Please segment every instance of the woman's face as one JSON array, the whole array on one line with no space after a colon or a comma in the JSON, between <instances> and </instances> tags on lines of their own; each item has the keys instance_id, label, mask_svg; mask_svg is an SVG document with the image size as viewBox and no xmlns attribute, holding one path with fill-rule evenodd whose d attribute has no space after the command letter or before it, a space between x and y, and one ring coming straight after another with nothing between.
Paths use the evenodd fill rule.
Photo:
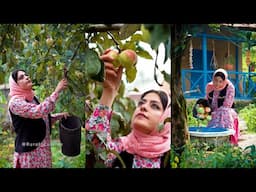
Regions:
<instances>
[{"instance_id":1,"label":"woman's face","mask_svg":"<svg viewBox=\"0 0 256 192\"><path fill-rule=\"evenodd\" d=\"M27 90L31 90L33 85L31 80L27 74L23 71L18 71L17 79L17 83L22 89Z\"/></svg>"},{"instance_id":2,"label":"woman's face","mask_svg":"<svg viewBox=\"0 0 256 192\"><path fill-rule=\"evenodd\" d=\"M223 87L224 85L224 80L219 76L215 76L213 80L213 83L214 87L218 89Z\"/></svg>"},{"instance_id":3,"label":"woman's face","mask_svg":"<svg viewBox=\"0 0 256 192\"><path fill-rule=\"evenodd\" d=\"M164 110L159 96L155 93L148 93L145 97L138 102L138 105L133 114L131 123L132 127L146 134L148 134L152 132L159 124L160 117L162 116Z\"/></svg>"}]
</instances>

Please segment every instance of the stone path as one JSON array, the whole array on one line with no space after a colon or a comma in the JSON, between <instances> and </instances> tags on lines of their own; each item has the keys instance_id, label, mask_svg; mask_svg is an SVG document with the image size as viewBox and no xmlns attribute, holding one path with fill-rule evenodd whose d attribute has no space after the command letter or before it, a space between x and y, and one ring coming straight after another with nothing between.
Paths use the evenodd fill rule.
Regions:
<instances>
[{"instance_id":1,"label":"stone path","mask_svg":"<svg viewBox=\"0 0 256 192\"><path fill-rule=\"evenodd\" d=\"M247 131L247 127L245 121L241 119L239 119L240 135L238 143L239 146L244 149L246 147L250 145L256 145L256 133L248 133Z\"/></svg>"},{"instance_id":2,"label":"stone path","mask_svg":"<svg viewBox=\"0 0 256 192\"><path fill-rule=\"evenodd\" d=\"M241 148L245 149L244 148L250 145L256 145L256 133L241 133L240 137L239 138L238 144Z\"/></svg>"}]
</instances>

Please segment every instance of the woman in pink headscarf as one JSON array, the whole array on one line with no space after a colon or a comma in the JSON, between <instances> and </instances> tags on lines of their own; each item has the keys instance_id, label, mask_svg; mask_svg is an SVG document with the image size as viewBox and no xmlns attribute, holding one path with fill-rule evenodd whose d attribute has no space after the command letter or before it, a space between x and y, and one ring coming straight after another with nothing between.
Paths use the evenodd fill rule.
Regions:
<instances>
[{"instance_id":1,"label":"woman in pink headscarf","mask_svg":"<svg viewBox=\"0 0 256 192\"><path fill-rule=\"evenodd\" d=\"M13 163L14 161L14 168L52 168L52 161L50 141L50 134L51 126L56 120L60 120L63 116L65 118L69 115L66 112L62 113L58 113L50 115L50 113L55 109L55 105L61 91L67 87L67 80L63 79L59 82L53 93L48 97L40 104L32 88L33 85L31 80L24 70L19 69L12 72L9 78L10 93L9 94L9 101L8 105L10 117L16 134L15 143L15 149Z\"/></svg>"},{"instance_id":2,"label":"woman in pink headscarf","mask_svg":"<svg viewBox=\"0 0 256 192\"><path fill-rule=\"evenodd\" d=\"M219 68L221 69L218 69L214 72L212 81L207 84L206 89L206 97L208 100L212 108L212 117L211 121L208 122L208 127L222 127L232 129L234 130L234 134L230 136L230 142L233 144L237 145L240 131L239 130L239 126L238 116L235 110L234 109L234 104L235 90L234 86L230 81L228 78L228 74L227 74L226 70Z\"/></svg>"},{"instance_id":3,"label":"woman in pink headscarf","mask_svg":"<svg viewBox=\"0 0 256 192\"><path fill-rule=\"evenodd\" d=\"M103 83L103 92L98 105L86 123L86 137L89 142L93 144L98 153L98 157L104 162L107 167L123 167L122 161L119 160L120 156L126 168L159 168L170 167L170 154L169 154L171 142L170 141L170 123L168 120L171 114L170 107L170 96L166 91L160 90L149 90L143 93L140 98L131 120L131 131L128 135L113 139L111 137L111 132L110 123L112 111L111 108L116 95L117 95L121 80L123 67L115 68L112 63L113 59L107 55L108 50L101 57L105 64L105 80ZM106 150L110 151L114 151L119 154L119 159L115 153L106 153ZM87 164L91 162L86 160Z\"/></svg>"}]
</instances>

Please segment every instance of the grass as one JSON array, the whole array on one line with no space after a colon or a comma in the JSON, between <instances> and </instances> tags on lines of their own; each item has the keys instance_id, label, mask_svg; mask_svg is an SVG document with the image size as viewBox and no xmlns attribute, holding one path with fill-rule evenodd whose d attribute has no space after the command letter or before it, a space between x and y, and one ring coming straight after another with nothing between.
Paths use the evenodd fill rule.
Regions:
<instances>
[{"instance_id":1,"label":"grass","mask_svg":"<svg viewBox=\"0 0 256 192\"><path fill-rule=\"evenodd\" d=\"M61 144L58 138L56 137L51 140L52 160L52 168L84 168L85 166L85 137L84 130L82 127L81 147L80 154L76 156L73 157L69 157L62 154L61 149ZM1 145L0 152L0 168L12 168L13 164L14 143L15 135L9 131L1 131L1 128L0 130L0 147Z\"/></svg>"}]
</instances>

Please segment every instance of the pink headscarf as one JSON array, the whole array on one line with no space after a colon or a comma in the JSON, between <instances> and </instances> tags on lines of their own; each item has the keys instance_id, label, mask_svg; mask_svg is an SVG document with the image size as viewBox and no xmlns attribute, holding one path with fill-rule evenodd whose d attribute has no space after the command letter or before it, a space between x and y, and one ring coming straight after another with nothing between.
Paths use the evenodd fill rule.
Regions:
<instances>
[{"instance_id":1,"label":"pink headscarf","mask_svg":"<svg viewBox=\"0 0 256 192\"><path fill-rule=\"evenodd\" d=\"M20 87L15 81L12 76L13 75L10 75L9 80L9 84L10 90L9 95L10 97L17 96L22 97L29 101L32 101L34 97L34 92L31 88L31 90L25 90Z\"/></svg>"},{"instance_id":2,"label":"pink headscarf","mask_svg":"<svg viewBox=\"0 0 256 192\"><path fill-rule=\"evenodd\" d=\"M226 85L230 83L229 79L228 78L228 74L226 70L221 68L217 69L214 73L212 77L212 81L207 84L206 91L207 96L208 94L209 93L214 90L215 91L219 91L223 89L223 87L224 89ZM213 83L214 76L215 76L217 72L220 72L224 74L225 78L223 84L223 86L219 88L215 87Z\"/></svg>"},{"instance_id":3,"label":"pink headscarf","mask_svg":"<svg viewBox=\"0 0 256 192\"><path fill-rule=\"evenodd\" d=\"M170 99L169 101L166 109L163 113L159 120L160 126L158 127L164 126L160 130L157 126L150 134L146 134L139 131L135 129L132 129L131 133L126 136L121 137L121 140L126 151L132 154L136 154L147 158L153 158L158 157L162 154L170 150L171 141L170 136L171 138L171 123L169 122L164 123L165 119L169 117L171 117L171 107L169 106L170 102Z\"/></svg>"}]
</instances>

